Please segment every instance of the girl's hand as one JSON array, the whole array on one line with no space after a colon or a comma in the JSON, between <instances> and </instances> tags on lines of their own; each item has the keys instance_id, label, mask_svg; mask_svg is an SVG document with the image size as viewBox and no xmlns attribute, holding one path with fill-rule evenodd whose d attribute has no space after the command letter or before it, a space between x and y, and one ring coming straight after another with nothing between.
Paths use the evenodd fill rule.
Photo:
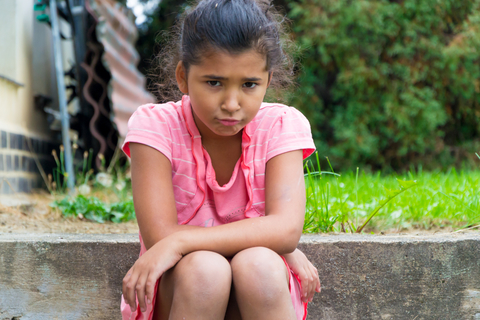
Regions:
<instances>
[{"instance_id":1,"label":"girl's hand","mask_svg":"<svg viewBox=\"0 0 480 320\"><path fill-rule=\"evenodd\" d=\"M177 241L171 241L170 237L166 237L154 245L137 260L133 266L127 273L123 280L123 285L122 289L125 302L130 306L133 313L136 309L136 297L138 298L138 302L142 312L146 312L147 304L151 304L154 295L155 285L157 281L163 273L174 266L183 256L181 252Z\"/></svg>"},{"instance_id":2,"label":"girl's hand","mask_svg":"<svg viewBox=\"0 0 480 320\"><path fill-rule=\"evenodd\" d=\"M313 265L307 258L300 250L296 249L295 251L289 254L283 255L291 269L295 274L297 274L301 282L302 292L302 302L308 302L312 301L314 293L321 291L321 286L317 269Z\"/></svg>"}]
</instances>

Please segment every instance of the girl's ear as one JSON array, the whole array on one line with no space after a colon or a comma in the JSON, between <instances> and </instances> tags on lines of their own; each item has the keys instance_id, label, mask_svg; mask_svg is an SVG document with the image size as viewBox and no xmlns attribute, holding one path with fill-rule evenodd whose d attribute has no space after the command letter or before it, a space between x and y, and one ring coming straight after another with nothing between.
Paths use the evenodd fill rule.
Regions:
<instances>
[{"instance_id":1,"label":"girl's ear","mask_svg":"<svg viewBox=\"0 0 480 320\"><path fill-rule=\"evenodd\" d=\"M273 73L273 71L270 71L268 77L267 89L269 87L272 79Z\"/></svg>"},{"instance_id":2,"label":"girl's ear","mask_svg":"<svg viewBox=\"0 0 480 320\"><path fill-rule=\"evenodd\" d=\"M182 61L179 61L176 68L175 74L178 87L181 92L185 94L188 94L188 89L187 74L184 66Z\"/></svg>"}]
</instances>

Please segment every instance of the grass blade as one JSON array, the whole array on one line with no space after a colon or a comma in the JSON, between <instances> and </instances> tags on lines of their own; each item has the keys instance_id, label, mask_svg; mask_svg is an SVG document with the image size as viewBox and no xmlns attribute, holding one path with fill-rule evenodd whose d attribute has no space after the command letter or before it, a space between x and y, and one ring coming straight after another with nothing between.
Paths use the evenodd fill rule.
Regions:
<instances>
[{"instance_id":1,"label":"grass blade","mask_svg":"<svg viewBox=\"0 0 480 320\"><path fill-rule=\"evenodd\" d=\"M315 171L311 172L308 170L307 169L308 173L303 176L311 175L309 176L321 176L322 174L326 174L333 175L339 177L342 175L333 172L325 171Z\"/></svg>"},{"instance_id":2,"label":"grass blade","mask_svg":"<svg viewBox=\"0 0 480 320\"><path fill-rule=\"evenodd\" d=\"M397 179L400 184L401 188L401 189L396 191L392 194L385 200L373 211L370 214L367 219L363 224L362 226L357 229L356 233L360 233L363 229L374 216L389 202L394 198L400 194L413 187L417 184L416 181L402 181Z\"/></svg>"}]
</instances>

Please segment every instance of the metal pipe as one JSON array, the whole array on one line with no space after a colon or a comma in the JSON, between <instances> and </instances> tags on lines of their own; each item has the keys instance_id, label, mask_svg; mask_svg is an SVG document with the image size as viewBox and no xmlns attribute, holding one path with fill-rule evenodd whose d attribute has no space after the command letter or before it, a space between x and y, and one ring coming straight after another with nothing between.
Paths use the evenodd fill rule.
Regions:
<instances>
[{"instance_id":1,"label":"metal pipe","mask_svg":"<svg viewBox=\"0 0 480 320\"><path fill-rule=\"evenodd\" d=\"M72 150L71 147L69 133L69 115L67 109L65 87L64 78L63 61L62 57L60 33L58 20L56 0L50 0L50 14L53 39L53 45L58 92L62 129L62 137L65 155L65 164L68 176L67 179L67 186L71 194L74 191L75 183L75 178L73 168Z\"/></svg>"}]
</instances>

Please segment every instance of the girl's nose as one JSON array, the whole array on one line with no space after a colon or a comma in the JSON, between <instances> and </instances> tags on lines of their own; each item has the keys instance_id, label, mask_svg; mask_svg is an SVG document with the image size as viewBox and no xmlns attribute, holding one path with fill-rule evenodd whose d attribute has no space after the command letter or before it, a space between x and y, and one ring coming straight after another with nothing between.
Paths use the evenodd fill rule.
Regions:
<instances>
[{"instance_id":1,"label":"girl's nose","mask_svg":"<svg viewBox=\"0 0 480 320\"><path fill-rule=\"evenodd\" d=\"M227 94L221 106L222 110L226 111L230 113L233 113L239 110L240 109L240 105L239 100L237 94L233 93Z\"/></svg>"}]
</instances>

